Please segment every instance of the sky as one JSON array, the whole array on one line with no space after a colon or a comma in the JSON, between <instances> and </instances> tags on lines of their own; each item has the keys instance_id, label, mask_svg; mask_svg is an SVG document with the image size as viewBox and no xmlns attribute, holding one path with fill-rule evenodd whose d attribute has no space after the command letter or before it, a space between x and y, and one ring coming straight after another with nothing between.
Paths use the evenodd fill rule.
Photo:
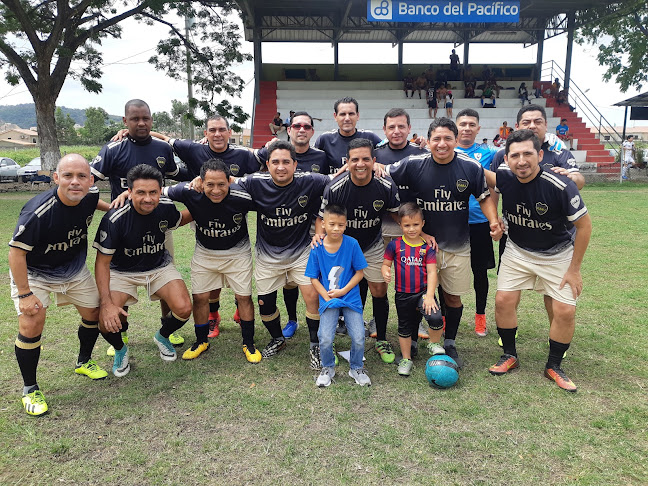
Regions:
<instances>
[{"instance_id":1,"label":"sky","mask_svg":"<svg viewBox=\"0 0 648 486\"><path fill-rule=\"evenodd\" d=\"M122 39L104 40L102 48L104 63L101 94L95 94L84 91L79 82L68 77L56 105L82 109L92 106L104 108L110 115L122 115L125 101L140 97L148 102L153 112L170 111L172 98L185 101L187 97L186 83L167 78L164 73L156 71L147 61L153 54L158 39L168 35L168 28L161 26L145 27L130 19L124 25ZM634 89L622 94L613 81L607 83L603 81L604 70L596 60L597 46L580 46L575 43L572 60L572 80L591 100L613 125L623 124L624 109L611 105L640 93ZM305 62L316 59L318 63L333 63L333 50L330 44L297 43L287 44L267 43L262 45L263 63L286 63L290 58ZM473 65L507 63L536 63L536 46L525 47L514 44L470 44L469 63ZM339 57L341 64L360 63L397 63L397 49L389 44L340 44ZM450 51L454 46L450 44L404 44L404 63L447 63ZM252 113L254 82L253 62L246 62L232 69L248 84L241 97L232 101ZM13 87L7 85L2 78L0 82L0 106L34 102L23 84ZM554 60L564 69L567 36L563 34L544 42L544 61ZM243 41L242 48L252 54L252 43ZM456 51L462 58L464 46L457 46ZM647 124L628 120L628 126ZM302 53L297 57L292 57L291 53Z\"/></svg>"}]
</instances>

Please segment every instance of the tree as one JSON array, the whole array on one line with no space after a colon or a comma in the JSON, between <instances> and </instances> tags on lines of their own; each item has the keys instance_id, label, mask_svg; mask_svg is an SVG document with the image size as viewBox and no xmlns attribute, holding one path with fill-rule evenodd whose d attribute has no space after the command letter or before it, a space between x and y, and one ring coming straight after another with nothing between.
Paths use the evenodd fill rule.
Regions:
<instances>
[{"instance_id":1,"label":"tree","mask_svg":"<svg viewBox=\"0 0 648 486\"><path fill-rule=\"evenodd\" d=\"M72 145L79 143L79 136L76 130L74 121L69 113L64 114L61 108L57 106L55 113L55 117L57 138L60 144L61 143Z\"/></svg>"},{"instance_id":2,"label":"tree","mask_svg":"<svg viewBox=\"0 0 648 486\"><path fill-rule=\"evenodd\" d=\"M108 114L104 109L100 108L90 107L85 110L86 117L86 121L84 125L80 130L83 143L90 145L95 145L102 144L105 140L107 135L106 124L108 120Z\"/></svg>"},{"instance_id":3,"label":"tree","mask_svg":"<svg viewBox=\"0 0 648 486\"><path fill-rule=\"evenodd\" d=\"M171 113L165 112L158 112L153 114L153 130L164 133L170 136L178 138L188 138L190 133L190 124L192 123L191 112L189 107L189 103L184 103L177 100L171 100L172 108Z\"/></svg>"},{"instance_id":4,"label":"tree","mask_svg":"<svg viewBox=\"0 0 648 486\"><path fill-rule=\"evenodd\" d=\"M233 0L178 1L150 0L127 2L116 0L0 0L0 66L9 84L16 85L22 79L34 100L41 147L41 156L46 168L53 169L60 156L55 117L56 101L68 75L78 79L87 91L101 93L102 55L97 47L107 37L120 37L121 31L120 23L132 17L146 24L161 23L169 27L169 36L159 41L156 55L148 61L174 79L183 79L189 57L194 75L193 81L197 97L189 101L193 107L198 107L205 113L216 112L230 118L235 124L244 122L249 116L240 108L225 101L215 103L215 97L223 93L233 96L240 94L244 86L243 80L228 69L233 65L252 58L248 55L240 52L241 41L237 25L228 19L236 7ZM184 35L184 28L174 25L169 14L176 14L180 19L187 18L194 19L189 38ZM193 121L200 123L200 118L196 115Z\"/></svg>"},{"instance_id":5,"label":"tree","mask_svg":"<svg viewBox=\"0 0 648 486\"><path fill-rule=\"evenodd\" d=\"M640 90L648 78L648 2L635 0L630 2L613 2L603 7L586 10L578 13L578 22L585 25L577 32L576 40L581 44L588 43L598 45L599 51L597 58L600 64L608 68L603 78L608 81L613 78L622 92L626 92L629 88L634 87Z\"/></svg>"}]
</instances>

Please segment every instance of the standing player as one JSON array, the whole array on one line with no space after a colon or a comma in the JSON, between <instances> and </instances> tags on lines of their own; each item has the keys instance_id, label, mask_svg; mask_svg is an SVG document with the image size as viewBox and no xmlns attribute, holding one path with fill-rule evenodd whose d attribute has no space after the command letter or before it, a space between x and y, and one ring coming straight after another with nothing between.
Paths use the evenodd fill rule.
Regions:
<instances>
[{"instance_id":1,"label":"standing player","mask_svg":"<svg viewBox=\"0 0 648 486\"><path fill-rule=\"evenodd\" d=\"M423 209L425 223L424 232L435 237L438 247L437 257L439 278L446 306L446 323L444 349L461 367L462 363L456 349L455 341L463 309L461 295L470 292L470 241L468 219L468 203L471 194L475 196L488 220L493 239L499 239L502 231L497 215L495 204L490 200L483 167L473 159L463 154L454 152L458 131L454 122L444 117L431 123L427 134L431 155L411 156L385 168L387 172L398 185L407 184L417 203Z\"/></svg>"},{"instance_id":2,"label":"standing player","mask_svg":"<svg viewBox=\"0 0 648 486\"><path fill-rule=\"evenodd\" d=\"M173 263L165 244L165 233L187 223L191 219L188 210L181 214L169 199L160 197L164 180L158 170L142 163L129 171L127 177L129 200L123 207L109 211L101 221L93 246L97 251L95 275L101 303L99 319L102 333L115 349L113 373L117 377L125 376L130 370L128 348L122 338L123 321L128 315L122 306L135 304L138 299L137 287L145 286L151 300L165 299L170 308L169 314L161 318L162 326L153 339L159 350L163 361L174 361L178 356L169 338L170 334L181 328L189 318L191 311L191 303L185 283Z\"/></svg>"},{"instance_id":3,"label":"standing player","mask_svg":"<svg viewBox=\"0 0 648 486\"><path fill-rule=\"evenodd\" d=\"M348 170L332 180L325 190L316 226L315 242L320 243L324 230L323 223L324 209L329 203L348 208L346 234L357 240L368 264L364 271L364 276L368 283L368 287L371 292L376 329L376 341L375 348L385 363L392 363L396 357L386 336L389 308L387 293L387 285L382 276L381 270L384 252L384 244L381 230L383 216L387 214L395 215L399 208L398 189L390 178L374 176L374 161L372 141L358 138L349 143L347 157ZM366 289L362 297L363 305L366 300Z\"/></svg>"},{"instance_id":4,"label":"standing player","mask_svg":"<svg viewBox=\"0 0 648 486\"><path fill-rule=\"evenodd\" d=\"M623 153L622 174L622 178L626 181L629 177L629 169L635 166L635 160L636 148L633 140L633 136L629 135L622 145Z\"/></svg>"},{"instance_id":5,"label":"standing player","mask_svg":"<svg viewBox=\"0 0 648 486\"><path fill-rule=\"evenodd\" d=\"M327 154L329 165L330 173L334 173L346 163L346 158L350 141L356 138L364 138L370 140L376 147L381 141L379 136L370 131L357 129L356 125L360 117L358 101L351 97L345 97L335 102L334 107L334 117L338 125L339 129L322 133L315 142L315 148L322 150Z\"/></svg>"},{"instance_id":6,"label":"standing player","mask_svg":"<svg viewBox=\"0 0 648 486\"><path fill-rule=\"evenodd\" d=\"M74 304L82 318L78 330L80 349L75 372L93 379L105 378L108 374L90 358L99 333L99 297L95 283L86 265L87 249L87 234L95 209L106 211L109 205L99 199L99 190L92 185L94 181L87 161L79 154L68 154L60 160L53 177L57 187L34 197L22 208L14 234L10 242L9 258L11 293L18 316L19 331L15 344L15 352L24 382L22 404L28 414L36 416L46 413L48 408L45 398L38 385L36 377L41 347L41 338L48 308L51 304L50 293L55 293L58 305Z\"/></svg>"},{"instance_id":7,"label":"standing player","mask_svg":"<svg viewBox=\"0 0 648 486\"><path fill-rule=\"evenodd\" d=\"M209 330L209 304L210 292L215 289L221 290L225 283L234 291L241 318L241 330L243 338L243 352L249 362L256 363L261 360L261 355L254 345L254 307L251 299L252 291L252 257L247 225L247 212L252 209L251 197L236 184L229 182L230 173L226 164L220 159L210 159L201 166L202 194L190 189L186 182L164 189L164 194L172 200L184 203L191 214L196 224L196 243L191 265L192 294L196 341L192 347L183 353L183 359L194 359L209 348L208 336Z\"/></svg>"},{"instance_id":8,"label":"standing player","mask_svg":"<svg viewBox=\"0 0 648 486\"><path fill-rule=\"evenodd\" d=\"M490 235L490 226L488 220L481 210L479 203L472 194L469 203L470 255L470 260L473 277L473 284L475 292L476 309L475 318L475 331L478 336L487 336L486 316L485 312L489 288L488 269L495 268L495 263L492 239ZM456 151L467 155L478 162L486 169L490 168L492 159L497 150L491 147L484 147L476 142L476 138L480 130L479 115L475 110L465 109L458 113L456 120L458 131L458 135Z\"/></svg>"},{"instance_id":9,"label":"standing player","mask_svg":"<svg viewBox=\"0 0 648 486\"><path fill-rule=\"evenodd\" d=\"M517 326L517 310L522 290L533 289L551 296L552 308L548 314L551 321L549 336L550 350L544 374L561 388L570 392L576 392L577 388L560 367L563 356L569 347L574 334L576 301L582 291L581 264L591 236L591 220L575 184L566 177L541 169L540 164L543 154L540 142L531 130L519 130L510 136L506 148L506 164L496 171L496 190L502 194L502 212L508 223L509 241L506 246L499 273L495 307L496 323L502 342L504 353L496 364L488 369L491 374L502 375L519 366L515 342ZM571 231L572 224L576 228L575 235Z\"/></svg>"},{"instance_id":10,"label":"standing player","mask_svg":"<svg viewBox=\"0 0 648 486\"><path fill-rule=\"evenodd\" d=\"M318 370L321 366L317 333L319 328L318 295L309 278L304 274L309 255L310 231L311 222L320 207L323 191L330 179L323 175L296 171L297 165L295 149L289 142L275 141L268 149L267 173L258 173L241 178L238 182L243 189L251 195L257 215L257 230L255 272L256 286L261 317L272 338L262 352L264 358L276 355L286 346L280 323L280 315L276 305L277 291L287 283L297 283L306 304L306 321L309 329L311 366Z\"/></svg>"}]
</instances>

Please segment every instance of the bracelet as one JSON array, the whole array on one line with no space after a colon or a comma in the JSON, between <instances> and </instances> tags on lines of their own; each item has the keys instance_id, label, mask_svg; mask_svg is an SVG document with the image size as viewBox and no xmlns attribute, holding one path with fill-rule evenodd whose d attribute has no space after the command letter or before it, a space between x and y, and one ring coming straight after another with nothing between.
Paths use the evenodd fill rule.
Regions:
<instances>
[{"instance_id":1,"label":"bracelet","mask_svg":"<svg viewBox=\"0 0 648 486\"><path fill-rule=\"evenodd\" d=\"M19 295L18 294L18 299L21 299L26 298L34 294L33 293L32 291L29 292L25 294Z\"/></svg>"}]
</instances>

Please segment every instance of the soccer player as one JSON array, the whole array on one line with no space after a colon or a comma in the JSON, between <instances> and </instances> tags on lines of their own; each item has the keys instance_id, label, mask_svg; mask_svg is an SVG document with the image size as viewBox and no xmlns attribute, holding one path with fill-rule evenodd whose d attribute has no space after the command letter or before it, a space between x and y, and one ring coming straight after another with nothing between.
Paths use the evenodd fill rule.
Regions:
<instances>
[{"instance_id":1,"label":"soccer player","mask_svg":"<svg viewBox=\"0 0 648 486\"><path fill-rule=\"evenodd\" d=\"M349 142L356 138L364 138L370 140L375 146L381 142L380 137L371 131L359 129L355 128L360 117L358 101L351 97L345 97L335 102L334 107L334 117L338 125L338 129L322 133L317 139L314 146L318 149L322 150L327 154L329 165L330 173L334 173L346 163L347 150Z\"/></svg>"},{"instance_id":2,"label":"soccer player","mask_svg":"<svg viewBox=\"0 0 648 486\"><path fill-rule=\"evenodd\" d=\"M629 174L629 169L636 166L635 161L636 148L633 140L633 136L629 135L622 145L623 156L622 171L622 178L627 181Z\"/></svg>"},{"instance_id":3,"label":"soccer player","mask_svg":"<svg viewBox=\"0 0 648 486\"><path fill-rule=\"evenodd\" d=\"M381 229L383 216L390 213L394 218L399 207L398 189L391 179L386 177L375 177L374 168L373 143L366 139L358 138L349 142L347 157L348 170L332 180L325 190L316 226L315 244L320 243L325 229L323 224L324 208L329 204L336 204L353 210L348 214L346 234L358 241L368 265L364 272L372 297L376 331L376 339L375 348L385 363L393 363L395 355L386 335L389 307L387 295L387 286L382 276L381 269L383 261L384 247ZM363 303L366 299L366 289L363 296Z\"/></svg>"},{"instance_id":4,"label":"soccer player","mask_svg":"<svg viewBox=\"0 0 648 486\"><path fill-rule=\"evenodd\" d=\"M15 344L15 352L24 382L22 404L27 414L37 416L48 412L48 406L36 378L41 348L41 337L44 327L48 308L51 304L50 294L55 293L58 306L74 304L81 317L78 333L80 348L75 370L76 374L85 375L94 380L105 378L108 374L90 358L99 333L99 296L95 282L86 265L87 249L87 233L96 209L108 211L108 204L101 200L87 161L79 154L68 154L60 160L53 175L57 187L44 192L33 198L22 208L14 234L9 244L9 259L11 296L18 314L19 331Z\"/></svg>"},{"instance_id":5,"label":"soccer player","mask_svg":"<svg viewBox=\"0 0 648 486\"><path fill-rule=\"evenodd\" d=\"M561 361L572 340L574 332L576 302L582 291L581 264L591 236L591 219L574 182L566 177L540 168L543 153L540 140L529 130L519 130L510 135L506 148L506 164L496 171L496 190L502 194L502 213L508 224L509 241L506 246L499 273L495 308L496 322L504 353L495 365L488 368L491 374L502 375L519 366L515 340L517 325L517 310L522 290L533 289L551 296L552 306L547 310L551 325L549 333L550 350L544 374L561 388L572 393L578 389L561 368ZM576 230L574 235L571 230L572 224Z\"/></svg>"},{"instance_id":6,"label":"soccer player","mask_svg":"<svg viewBox=\"0 0 648 486\"><path fill-rule=\"evenodd\" d=\"M128 348L122 338L123 321L128 315L122 306L135 304L138 299L137 287L145 286L151 300L165 299L170 308L169 314L161 318L162 326L153 339L159 350L162 361L175 361L178 355L169 339L170 334L181 328L191 315L191 303L185 283L173 263L171 256L165 246L165 233L187 223L191 217L188 211L180 213L169 199L161 197L163 178L159 171L145 164L140 164L128 171L127 178L129 201L123 207L110 210L102 219L93 244L97 252L95 267L95 276L100 297L100 307L99 320L103 336L115 349L112 373L118 377L125 376L130 370Z\"/></svg>"},{"instance_id":7,"label":"soccer player","mask_svg":"<svg viewBox=\"0 0 648 486\"><path fill-rule=\"evenodd\" d=\"M209 330L209 307L210 291L220 289L226 284L234 291L241 319L241 330L243 338L243 352L250 363L259 363L261 355L254 345L254 309L252 301L252 257L247 225L247 212L253 209L251 197L236 184L230 182L230 172L226 164L220 159L210 159L201 166L202 194L190 189L187 183L164 188L164 194L172 200L184 203L196 223L196 243L191 265L192 294L196 341L183 355L183 359L194 359L209 348L208 336Z\"/></svg>"},{"instance_id":8,"label":"soccer player","mask_svg":"<svg viewBox=\"0 0 648 486\"><path fill-rule=\"evenodd\" d=\"M498 219L495 204L490 200L483 167L473 159L463 154L455 152L458 131L454 122L446 118L441 118L431 123L428 132L428 144L431 151L430 155L411 156L386 167L386 171L398 185L407 185L424 213L424 234L435 236L438 248L437 254L439 283L441 284L446 305L446 322L444 346L446 353L462 366L456 347L455 341L463 309L461 296L470 292L470 243L468 219L468 203L471 194L475 196L489 222L492 238L497 240L501 237L502 229Z\"/></svg>"},{"instance_id":9,"label":"soccer player","mask_svg":"<svg viewBox=\"0 0 648 486\"><path fill-rule=\"evenodd\" d=\"M487 335L487 327L485 311L488 296L489 284L487 270L495 267L495 260L489 222L481 210L479 203L472 194L469 203L470 255L470 260L473 277L473 284L475 292L476 309L475 318L475 331L477 335L482 337ZM486 169L490 168L491 162L497 150L492 147L484 147L476 142L476 138L480 130L478 111L470 109L464 109L458 113L456 120L458 134L456 151L467 155L478 162Z\"/></svg>"},{"instance_id":10,"label":"soccer player","mask_svg":"<svg viewBox=\"0 0 648 486\"><path fill-rule=\"evenodd\" d=\"M319 208L324 188L331 179L326 175L296 171L297 165L295 149L289 142L275 141L268 149L267 173L258 173L241 178L238 183L252 198L257 215L257 230L255 272L256 286L261 317L272 338L262 352L264 358L274 356L286 347L280 323L280 315L276 305L277 290L291 282L297 284L306 304L306 319L310 336L310 346L311 368L321 369L319 345L317 334L319 326L318 295L309 278L304 275L310 249L310 225Z\"/></svg>"}]
</instances>

